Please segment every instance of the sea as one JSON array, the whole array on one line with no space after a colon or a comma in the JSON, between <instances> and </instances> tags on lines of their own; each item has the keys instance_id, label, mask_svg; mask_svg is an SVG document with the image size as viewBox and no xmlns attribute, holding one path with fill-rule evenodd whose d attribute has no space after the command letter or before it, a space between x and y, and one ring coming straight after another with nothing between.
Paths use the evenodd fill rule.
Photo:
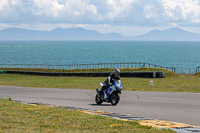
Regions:
<instances>
[{"instance_id":1,"label":"sea","mask_svg":"<svg viewBox=\"0 0 200 133\"><path fill-rule=\"evenodd\" d=\"M197 67L200 66L200 42L196 42L166 41L0 41L0 64L42 64L57 65L80 64L85 64L108 63L119 63L140 62L144 62L167 67L174 67L178 69L184 69L190 72L194 72Z\"/></svg>"}]
</instances>

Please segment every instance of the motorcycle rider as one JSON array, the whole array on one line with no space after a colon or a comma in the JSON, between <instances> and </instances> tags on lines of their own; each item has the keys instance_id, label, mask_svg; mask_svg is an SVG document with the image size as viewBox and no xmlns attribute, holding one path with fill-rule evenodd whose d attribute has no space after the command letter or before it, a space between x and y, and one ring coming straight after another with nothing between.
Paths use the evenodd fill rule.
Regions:
<instances>
[{"instance_id":1,"label":"motorcycle rider","mask_svg":"<svg viewBox=\"0 0 200 133\"><path fill-rule=\"evenodd\" d=\"M109 75L107 79L105 80L103 84L105 85L103 86L102 87L100 91L98 96L101 98L101 96L104 90L108 88L109 86L113 85L114 80L120 80L120 70L117 68L116 68L113 70L115 71L110 74Z\"/></svg>"}]
</instances>

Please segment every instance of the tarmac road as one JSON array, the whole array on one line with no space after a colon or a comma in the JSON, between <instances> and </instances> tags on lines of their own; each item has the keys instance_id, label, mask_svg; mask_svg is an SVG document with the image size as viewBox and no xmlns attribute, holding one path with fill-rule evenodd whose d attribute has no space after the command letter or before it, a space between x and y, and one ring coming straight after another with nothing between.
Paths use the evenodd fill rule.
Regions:
<instances>
[{"instance_id":1,"label":"tarmac road","mask_svg":"<svg viewBox=\"0 0 200 133\"><path fill-rule=\"evenodd\" d=\"M27 101L27 102L52 104L55 105L60 105L90 109L95 110L102 110L102 111L118 113L123 114L131 114L135 116L155 119L164 120L189 124L200 126L200 93L186 93L168 92L164 92L130 91L124 91L122 92L120 101L117 106L113 106L109 103L104 103L101 105L96 105L94 99L96 94L96 90L74 89L63 89L41 88L19 87L0 86L0 97L5 98L10 97L14 100Z\"/></svg>"}]
</instances>

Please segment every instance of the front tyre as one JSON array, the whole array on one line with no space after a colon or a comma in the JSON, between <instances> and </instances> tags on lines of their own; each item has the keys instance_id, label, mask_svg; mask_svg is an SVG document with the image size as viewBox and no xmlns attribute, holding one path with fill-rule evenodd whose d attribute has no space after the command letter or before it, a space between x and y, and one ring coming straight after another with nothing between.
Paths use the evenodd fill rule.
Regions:
<instances>
[{"instance_id":1,"label":"front tyre","mask_svg":"<svg viewBox=\"0 0 200 133\"><path fill-rule=\"evenodd\" d=\"M111 96L111 104L113 105L117 105L118 101L119 103L120 97L118 94L119 93L113 93Z\"/></svg>"},{"instance_id":2,"label":"front tyre","mask_svg":"<svg viewBox=\"0 0 200 133\"><path fill-rule=\"evenodd\" d=\"M95 101L99 106L103 101L100 99L102 98L99 98L98 94L96 94Z\"/></svg>"}]
</instances>

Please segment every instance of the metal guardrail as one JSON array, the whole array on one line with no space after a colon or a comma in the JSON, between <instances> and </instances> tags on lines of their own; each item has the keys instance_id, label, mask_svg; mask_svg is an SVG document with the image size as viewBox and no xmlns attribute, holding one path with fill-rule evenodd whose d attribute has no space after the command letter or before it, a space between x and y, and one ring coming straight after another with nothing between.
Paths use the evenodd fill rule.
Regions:
<instances>
[{"instance_id":1,"label":"metal guardrail","mask_svg":"<svg viewBox=\"0 0 200 133\"><path fill-rule=\"evenodd\" d=\"M79 64L63 65L55 65L39 64L0 64L0 68L32 68L49 69L67 69L65 70L74 69L89 69L106 68L143 68L147 67L152 68L162 68L171 71L175 72L176 70L175 68L171 67L166 67L152 64L143 62L134 62L130 63L107 63L91 64Z\"/></svg>"}]
</instances>

